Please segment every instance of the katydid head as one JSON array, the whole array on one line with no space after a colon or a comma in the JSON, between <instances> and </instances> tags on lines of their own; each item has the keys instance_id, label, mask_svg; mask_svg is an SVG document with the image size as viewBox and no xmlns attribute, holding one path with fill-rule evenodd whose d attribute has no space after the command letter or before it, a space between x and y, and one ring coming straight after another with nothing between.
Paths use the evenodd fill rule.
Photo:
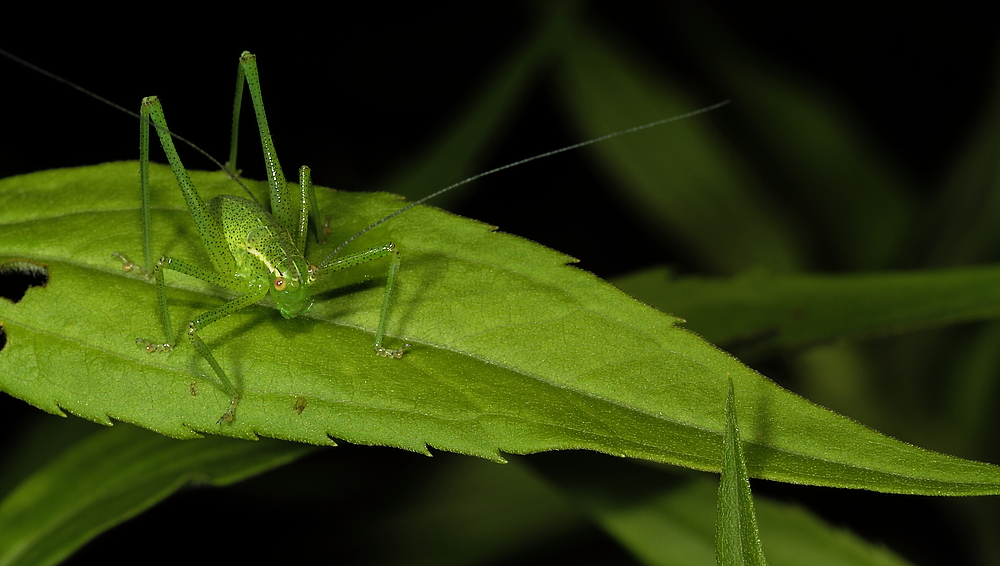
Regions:
<instances>
[{"instance_id":1,"label":"katydid head","mask_svg":"<svg viewBox=\"0 0 1000 566\"><path fill-rule=\"evenodd\" d=\"M316 267L311 265L301 256L288 258L285 264L285 269L275 270L272 274L272 283L270 289L270 294L282 316L287 319L292 318L308 313L314 304L312 284L315 279Z\"/></svg>"}]
</instances>

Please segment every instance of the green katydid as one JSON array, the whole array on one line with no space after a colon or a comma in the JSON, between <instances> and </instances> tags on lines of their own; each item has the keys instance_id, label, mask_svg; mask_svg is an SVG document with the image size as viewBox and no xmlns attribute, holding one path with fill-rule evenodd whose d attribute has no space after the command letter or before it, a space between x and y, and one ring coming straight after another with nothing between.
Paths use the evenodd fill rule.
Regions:
<instances>
[{"instance_id":1,"label":"green katydid","mask_svg":"<svg viewBox=\"0 0 1000 566\"><path fill-rule=\"evenodd\" d=\"M287 319L308 313L318 292L326 290L323 280L328 274L381 258L390 259L374 346L376 355L400 359L410 344L389 348L383 346L393 287L400 264L400 253L391 242L338 258L338 253L358 236L415 206L448 191L495 172L628 133L703 113L724 105L727 101L684 114L630 128L495 168L436 191L375 222L345 241L317 264L305 259L309 218L313 219L316 240L322 243L325 237L308 167L301 167L298 185L286 183L267 124L254 55L244 51L240 58L234 104L231 150L228 162L223 166L195 146L169 131L160 102L155 96L143 99L140 112L140 183L142 198L144 264L141 270L117 251L126 271L137 270L156 281L159 311L166 339L162 342L138 337L137 342L149 352L165 352L176 348L176 336L170 319L163 270L169 269L241 294L187 322L184 333L196 351L210 364L218 379L220 387L230 399L230 406L218 421L232 421L242 394L198 334L202 329L270 295L278 310ZM155 128L213 268L209 269L166 256L154 262L151 241L149 183L149 125ZM237 133L245 82L250 91L264 154L270 194L270 210L266 210L236 176ZM172 138L182 140L210 158L240 184L250 198L220 195L207 202L201 199L179 157ZM121 108L73 84L69 85L114 107ZM64 81L4 52L0 52L45 74Z\"/></svg>"},{"instance_id":2,"label":"green katydid","mask_svg":"<svg viewBox=\"0 0 1000 566\"><path fill-rule=\"evenodd\" d=\"M195 349L212 367L230 401L230 407L219 420L231 421L241 395L197 332L205 327L270 295L283 317L291 318L305 314L312 308L317 283L324 275L387 256L391 259L374 347L376 354L399 359L409 344L392 350L384 347L385 322L395 277L399 267L399 252L389 243L334 259L337 249L317 265L305 260L309 214L313 216L318 240L323 240L314 190L308 167L301 167L298 189L293 191L286 181L274 148L264 111L255 57L245 51L240 58L234 107L232 147L226 169L234 172L239 118L245 81L249 88L264 152L270 193L271 211L267 211L254 200L232 196L220 196L204 203L191 182L176 150L159 101L156 97L143 98L140 115L140 180L143 208L143 243L146 277L155 277L166 342L159 343L143 338L136 340L150 352L173 350L176 343L167 303L163 270L169 269L243 294L185 323L185 335ZM154 126L215 271L163 256L153 266L149 206L149 124ZM134 267L126 260L126 269Z\"/></svg>"}]
</instances>

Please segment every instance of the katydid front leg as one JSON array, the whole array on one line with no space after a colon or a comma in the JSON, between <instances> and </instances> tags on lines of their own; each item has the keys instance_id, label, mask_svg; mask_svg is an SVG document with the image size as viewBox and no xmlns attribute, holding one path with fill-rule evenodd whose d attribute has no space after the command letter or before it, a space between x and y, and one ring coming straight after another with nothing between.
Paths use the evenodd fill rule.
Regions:
<instances>
[{"instance_id":1,"label":"katydid front leg","mask_svg":"<svg viewBox=\"0 0 1000 566\"><path fill-rule=\"evenodd\" d=\"M399 359L411 345L407 343L397 349L388 349L383 346L383 342L389 307L396 276L400 263L400 255L391 242L364 251L351 254L325 263L319 270L320 274L331 273L366 263L384 257L388 256L391 261L387 277L376 335L374 347L375 352L380 356Z\"/></svg>"}]
</instances>

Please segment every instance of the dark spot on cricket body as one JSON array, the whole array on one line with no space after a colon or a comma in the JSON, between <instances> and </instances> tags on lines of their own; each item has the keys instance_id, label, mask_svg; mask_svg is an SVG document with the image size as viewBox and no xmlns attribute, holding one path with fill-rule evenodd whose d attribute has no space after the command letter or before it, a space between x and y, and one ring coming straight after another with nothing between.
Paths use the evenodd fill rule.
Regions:
<instances>
[{"instance_id":1,"label":"dark spot on cricket body","mask_svg":"<svg viewBox=\"0 0 1000 566\"><path fill-rule=\"evenodd\" d=\"M12 260L0 264L0 298L6 299L14 303L20 302L30 287L40 287L45 285L48 280L47 270L44 266L27 261L19 260ZM0 321L0 351L4 350L7 340L2 321Z\"/></svg>"}]
</instances>

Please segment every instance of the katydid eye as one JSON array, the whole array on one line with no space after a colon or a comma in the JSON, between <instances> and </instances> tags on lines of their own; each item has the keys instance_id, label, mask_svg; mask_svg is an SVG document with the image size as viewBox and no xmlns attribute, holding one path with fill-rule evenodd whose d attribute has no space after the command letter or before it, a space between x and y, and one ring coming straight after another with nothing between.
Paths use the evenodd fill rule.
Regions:
<instances>
[{"instance_id":1,"label":"katydid eye","mask_svg":"<svg viewBox=\"0 0 1000 566\"><path fill-rule=\"evenodd\" d=\"M287 285L286 280L282 277L277 277L274 281L273 285L274 285L275 290L279 291L283 291Z\"/></svg>"}]
</instances>

